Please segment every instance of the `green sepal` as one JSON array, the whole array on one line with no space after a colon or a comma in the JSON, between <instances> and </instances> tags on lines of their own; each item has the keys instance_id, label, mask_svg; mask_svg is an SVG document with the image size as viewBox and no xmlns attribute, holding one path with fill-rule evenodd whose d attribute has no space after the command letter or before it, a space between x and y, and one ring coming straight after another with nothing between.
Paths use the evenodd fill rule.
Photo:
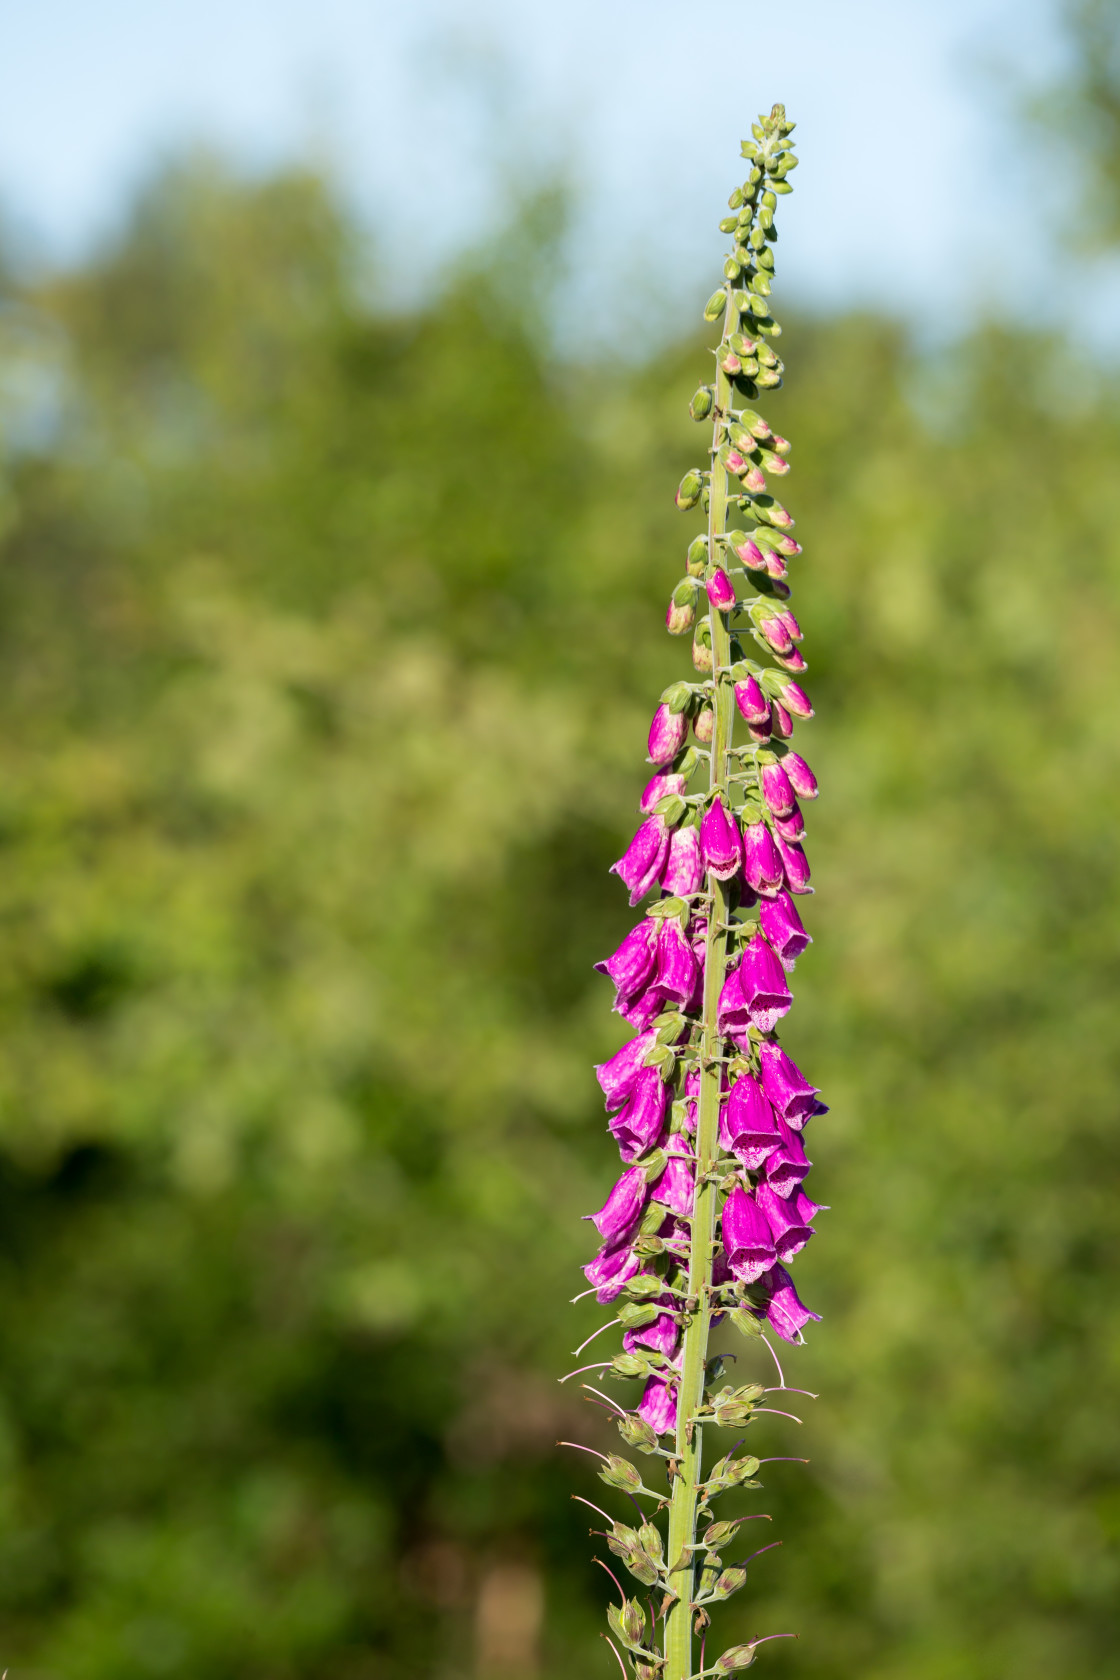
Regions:
<instances>
[{"instance_id":1,"label":"green sepal","mask_svg":"<svg viewBox=\"0 0 1120 1680\"><path fill-rule=\"evenodd\" d=\"M686 555L686 563L691 573L694 567L702 569L707 566L709 558L709 550L708 539L706 535L697 535L689 545Z\"/></svg>"},{"instance_id":2,"label":"green sepal","mask_svg":"<svg viewBox=\"0 0 1120 1680\"><path fill-rule=\"evenodd\" d=\"M675 498L676 504L683 512L695 506L700 499L703 487L703 474L697 469L690 469L684 476L681 481Z\"/></svg>"},{"instance_id":3,"label":"green sepal","mask_svg":"<svg viewBox=\"0 0 1120 1680\"><path fill-rule=\"evenodd\" d=\"M659 703L667 705L671 713L678 714L691 708L693 700L693 686L681 679L669 686L662 692Z\"/></svg>"},{"instance_id":4,"label":"green sepal","mask_svg":"<svg viewBox=\"0 0 1120 1680\"><path fill-rule=\"evenodd\" d=\"M712 1596L719 1600L725 1600L742 1588L747 1578L747 1569L741 1565L734 1565L723 1571L716 1582L712 1590Z\"/></svg>"},{"instance_id":5,"label":"green sepal","mask_svg":"<svg viewBox=\"0 0 1120 1680\"><path fill-rule=\"evenodd\" d=\"M621 1292L637 1300L653 1295L658 1295L664 1292L664 1280L649 1273L640 1272L626 1282Z\"/></svg>"},{"instance_id":6,"label":"green sepal","mask_svg":"<svg viewBox=\"0 0 1120 1680\"><path fill-rule=\"evenodd\" d=\"M659 919L683 915L687 907L684 899L675 896L655 901L646 911L646 917L653 919Z\"/></svg>"},{"instance_id":7,"label":"green sepal","mask_svg":"<svg viewBox=\"0 0 1120 1680\"><path fill-rule=\"evenodd\" d=\"M718 1673L725 1674L752 1666L756 1657L756 1646L752 1644L729 1647L717 1660L714 1666Z\"/></svg>"},{"instance_id":8,"label":"green sepal","mask_svg":"<svg viewBox=\"0 0 1120 1680\"><path fill-rule=\"evenodd\" d=\"M661 1225L671 1212L667 1205L656 1201L652 1201L647 1208L639 1227L640 1234L649 1235L656 1235L659 1231Z\"/></svg>"},{"instance_id":9,"label":"green sepal","mask_svg":"<svg viewBox=\"0 0 1120 1680\"><path fill-rule=\"evenodd\" d=\"M653 813L662 817L668 827L673 828L678 826L688 810L685 800L679 794L669 794L658 800L653 807Z\"/></svg>"},{"instance_id":10,"label":"green sepal","mask_svg":"<svg viewBox=\"0 0 1120 1680\"><path fill-rule=\"evenodd\" d=\"M611 1487L633 1491L642 1485L641 1473L629 1461L616 1454L609 1454L605 1464L598 1473L601 1480Z\"/></svg>"},{"instance_id":11,"label":"green sepal","mask_svg":"<svg viewBox=\"0 0 1120 1680\"><path fill-rule=\"evenodd\" d=\"M617 1314L619 1321L628 1329L640 1328L651 1323L661 1315L662 1310L660 1306L653 1304L643 1304L636 1302L624 1302Z\"/></svg>"}]
</instances>

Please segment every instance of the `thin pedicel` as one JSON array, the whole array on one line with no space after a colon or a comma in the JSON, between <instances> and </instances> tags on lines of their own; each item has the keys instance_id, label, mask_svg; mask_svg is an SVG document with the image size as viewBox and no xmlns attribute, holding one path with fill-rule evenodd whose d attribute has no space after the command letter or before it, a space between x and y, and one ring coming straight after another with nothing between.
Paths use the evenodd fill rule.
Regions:
<instances>
[{"instance_id":1,"label":"thin pedicel","mask_svg":"<svg viewBox=\"0 0 1120 1680\"><path fill-rule=\"evenodd\" d=\"M614 870L644 914L613 955L596 966L614 983L616 1008L636 1035L596 1071L625 1170L592 1220L602 1245L584 1273L600 1304L614 1304L616 1319L592 1332L577 1353L617 1323L623 1345L611 1360L580 1367L642 1386L630 1411L591 1388L629 1448L665 1462L667 1491L652 1490L629 1459L597 1452L600 1480L630 1498L641 1519L637 1527L606 1517L608 1548L660 1605L625 1598L608 1610L612 1650L637 1680L700 1680L748 1667L771 1634L728 1649L708 1667L705 1642L694 1673L694 1639L706 1640L708 1609L741 1590L752 1558L725 1565L720 1553L748 1516L716 1522L711 1502L725 1491L755 1489L762 1459L740 1451L743 1440L705 1469L705 1430L748 1427L767 1416L801 1421L767 1402L790 1391L764 1326L794 1344L814 1314L802 1304L786 1267L810 1240L819 1206L804 1192L806 1124L827 1110L778 1041L777 1030L793 1002L788 977L809 942L795 900L810 891L801 802L816 798L816 778L789 739L813 708L799 680L806 669L800 626L790 607L789 563L802 551L772 484L789 473L790 444L750 405L782 385L783 367L774 347L781 331L770 310L777 203L796 164L783 105L776 105L742 145L749 172L719 227L732 237L722 285L705 306L706 320L723 320L713 376L691 398L691 416L713 426L709 462L686 473L675 496L678 507L707 514L707 528L692 539L665 617L670 635L691 635L694 678L673 682L660 696L648 734L649 779L640 799L642 822ZM721 1383L730 1355L709 1356L710 1333L724 1319L770 1350L780 1387ZM690 793L690 782L705 769L707 786ZM653 1519L668 1510L667 1533Z\"/></svg>"}]
</instances>

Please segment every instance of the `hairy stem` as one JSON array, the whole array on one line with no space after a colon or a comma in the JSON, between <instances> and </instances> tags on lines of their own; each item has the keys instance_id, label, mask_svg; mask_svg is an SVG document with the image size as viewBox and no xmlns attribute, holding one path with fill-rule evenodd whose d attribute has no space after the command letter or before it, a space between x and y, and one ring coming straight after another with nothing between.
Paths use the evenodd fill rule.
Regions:
<instances>
[{"instance_id":1,"label":"hairy stem","mask_svg":"<svg viewBox=\"0 0 1120 1680\"><path fill-rule=\"evenodd\" d=\"M700 1304L684 1334L676 1441L679 1469L673 1481L669 1528L669 1557L673 1563L695 1542L698 1487L702 1478L703 1428L692 1416L702 1402L711 1316L711 1288L718 1184L709 1176L719 1153L719 1121L722 1065L719 1059L721 1044L717 1029L718 1004L725 978L728 942L729 886L710 878L713 895L707 934L701 1046L701 1077L696 1144L697 1180L689 1259L689 1292ZM733 687L720 677L730 666L730 638L726 614L713 610L711 614L715 719L710 765L710 789L725 794L728 784L728 755L733 727ZM672 1581L679 1596L668 1617L665 1642L666 1680L686 1680L692 1673L692 1608L694 1569L681 1569ZM709 512L709 553L716 558L715 536L726 528L727 475L718 455L721 427L732 399L729 378L717 367ZM724 337L735 327L734 310L729 286Z\"/></svg>"}]
</instances>

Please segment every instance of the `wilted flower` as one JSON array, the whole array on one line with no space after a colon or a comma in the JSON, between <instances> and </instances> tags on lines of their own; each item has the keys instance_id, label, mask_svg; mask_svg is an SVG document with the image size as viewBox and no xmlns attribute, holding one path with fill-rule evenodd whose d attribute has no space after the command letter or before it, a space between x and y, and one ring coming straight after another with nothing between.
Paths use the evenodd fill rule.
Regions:
<instances>
[{"instance_id":1,"label":"wilted flower","mask_svg":"<svg viewBox=\"0 0 1120 1680\"><path fill-rule=\"evenodd\" d=\"M616 1299L628 1281L640 1271L640 1261L629 1245L622 1243L604 1248L583 1270L589 1284L596 1288L598 1302L606 1304Z\"/></svg>"}]
</instances>

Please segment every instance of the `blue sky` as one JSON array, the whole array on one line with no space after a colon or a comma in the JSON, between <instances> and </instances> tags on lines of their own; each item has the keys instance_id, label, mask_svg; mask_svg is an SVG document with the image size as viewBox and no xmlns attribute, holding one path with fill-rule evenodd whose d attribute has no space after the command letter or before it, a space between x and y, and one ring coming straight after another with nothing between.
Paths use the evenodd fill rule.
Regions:
<instances>
[{"instance_id":1,"label":"blue sky","mask_svg":"<svg viewBox=\"0 0 1120 1680\"><path fill-rule=\"evenodd\" d=\"M184 142L206 139L256 167L311 153L336 169L354 203L380 234L388 278L397 294L421 283L496 220L511 194L551 170L565 169L580 188L572 296L575 318L602 330L628 287L647 296L653 315L684 319L723 248L714 226L738 171L738 141L756 110L782 97L797 122L803 160L783 223L782 280L814 304L884 303L940 335L982 311L1029 308L1038 283L1032 271L1046 214L1056 215L1062 183L1014 119L1014 78L1039 86L1062 67L1053 0L786 0L737 7L654 0L250 0L0 0L0 206L50 254L67 257L112 226L133 187ZM1084 270L1077 281L1091 329L1107 336L1117 292Z\"/></svg>"}]
</instances>

